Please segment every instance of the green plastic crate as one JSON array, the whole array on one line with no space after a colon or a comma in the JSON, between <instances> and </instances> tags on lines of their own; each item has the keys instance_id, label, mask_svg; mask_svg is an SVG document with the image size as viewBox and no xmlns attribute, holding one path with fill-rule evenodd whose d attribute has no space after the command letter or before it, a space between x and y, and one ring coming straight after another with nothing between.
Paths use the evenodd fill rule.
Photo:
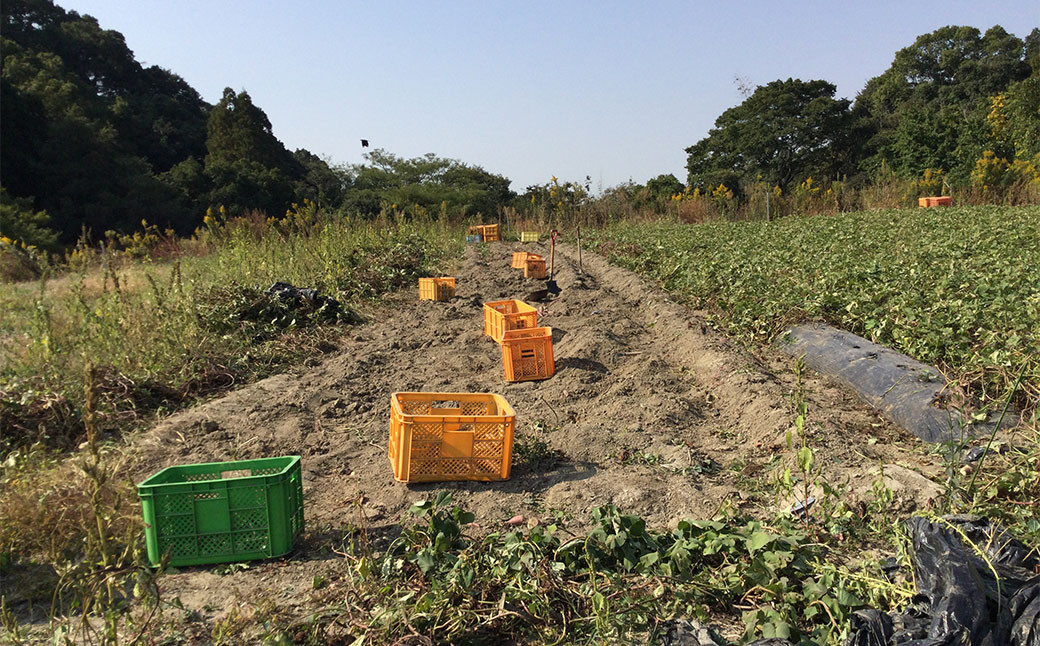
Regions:
<instances>
[{"instance_id":1,"label":"green plastic crate","mask_svg":"<svg viewBox=\"0 0 1040 646\"><path fill-rule=\"evenodd\" d=\"M138 485L144 519L148 557L153 565L158 565L163 555L170 553L169 565L178 566L221 563L276 557L288 553L303 527L302 479L299 455L251 460L184 465L165 468Z\"/></svg>"}]
</instances>

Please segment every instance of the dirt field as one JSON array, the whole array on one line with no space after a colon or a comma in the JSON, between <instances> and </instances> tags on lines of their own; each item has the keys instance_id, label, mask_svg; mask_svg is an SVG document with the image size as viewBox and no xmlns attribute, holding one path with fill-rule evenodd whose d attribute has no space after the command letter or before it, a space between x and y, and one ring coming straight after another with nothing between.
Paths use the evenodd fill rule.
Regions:
<instances>
[{"instance_id":1,"label":"dirt field","mask_svg":"<svg viewBox=\"0 0 1040 646\"><path fill-rule=\"evenodd\" d=\"M521 248L549 255L546 246L499 243L470 248L452 272L458 279L457 297L449 303L419 302L415 290L394 295L366 313L367 324L345 329L339 348L312 365L253 384L169 418L136 439L134 476L138 482L166 465L299 454L303 463L306 531L292 555L227 573L227 568L187 568L162 579L163 599L179 598L202 635L237 606L245 614L262 599L275 600L283 610L307 606L315 575L331 581L347 563L335 553L348 526L364 525L375 540L391 535L411 504L444 488L477 516L478 532L497 529L517 514L529 525L561 517L569 528L582 527L591 508L610 502L660 528L686 517L709 517L724 504L762 513L782 502L773 499L775 468L786 457L785 435L794 420L790 398L794 383L790 359L768 349L752 355L705 326L703 316L674 302L633 274L586 252L581 276L573 248L557 249L557 280L563 292L540 311L540 323L554 328L555 376L542 382L505 383L499 347L482 332L482 301L522 297L543 285L510 268L511 251ZM395 481L386 455L391 391L497 391L517 409L517 453L509 482L406 485ZM828 481L847 484L851 496L869 489L883 461L889 485L907 506L923 503L939 489L920 474L938 475L938 460L926 454L921 443L823 379L810 375L806 383L813 446ZM541 440L553 451L531 450Z\"/></svg>"}]
</instances>

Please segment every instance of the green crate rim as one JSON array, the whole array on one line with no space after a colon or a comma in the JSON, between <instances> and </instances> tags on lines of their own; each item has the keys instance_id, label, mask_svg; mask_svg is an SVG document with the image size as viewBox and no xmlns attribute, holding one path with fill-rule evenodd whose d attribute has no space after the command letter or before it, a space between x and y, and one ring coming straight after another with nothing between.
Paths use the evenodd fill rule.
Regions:
<instances>
[{"instance_id":1,"label":"green crate rim","mask_svg":"<svg viewBox=\"0 0 1040 646\"><path fill-rule=\"evenodd\" d=\"M246 460L194 463L170 466L155 473L137 485L139 492L143 489L148 490L182 484L206 483L230 481L247 481L253 479L270 478L285 475L300 461L301 456L297 455L290 456L279 456L267 458L261 458ZM259 475L241 476L233 478L215 478L204 480L169 482L150 482L158 479L168 472L181 470L193 467L209 467L226 466L231 468L224 468L219 471L228 471L242 469L241 464L251 462L271 462L288 459L289 461L282 470L276 473Z\"/></svg>"}]
</instances>

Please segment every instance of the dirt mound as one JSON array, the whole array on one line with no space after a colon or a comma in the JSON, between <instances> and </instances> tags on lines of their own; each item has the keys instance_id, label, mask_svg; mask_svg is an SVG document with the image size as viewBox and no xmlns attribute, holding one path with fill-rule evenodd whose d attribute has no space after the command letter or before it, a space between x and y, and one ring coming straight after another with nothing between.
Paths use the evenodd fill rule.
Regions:
<instances>
[{"instance_id":1,"label":"dirt mound","mask_svg":"<svg viewBox=\"0 0 1040 646\"><path fill-rule=\"evenodd\" d=\"M306 537L291 561L260 564L226 578L211 592L213 574L202 569L174 575L166 585L186 603L274 589L274 582L306 581L339 565L332 549L347 526L364 523L370 532L389 534L411 503L443 488L474 513L480 526L491 530L518 513L529 523L561 516L583 524L590 508L611 502L657 526L673 525L679 518L711 516L722 504L763 509L774 504L769 492L793 417L791 360L778 353L751 354L709 328L700 314L677 303L633 274L586 252L583 275L577 272L576 252L564 245L556 250L559 297L541 306L539 321L554 328L555 377L541 382L504 383L499 346L482 334L482 302L518 297L544 286L510 267L511 251L521 248L548 256L546 246L499 243L469 248L451 273L457 277L457 296L451 303L420 302L412 291L397 294L365 313L368 323L345 330L338 352L328 354L319 364L261 381L167 419L137 439L134 476L138 481L169 464L300 454L304 470ZM514 476L505 483L451 483L409 486L394 481L386 454L391 391L498 391L518 412ZM879 462L900 463L903 468L931 475L939 471L921 452L906 450L920 442L891 425L831 383L811 377L805 382L815 451L828 481L850 484L850 490L868 488Z\"/></svg>"}]
</instances>

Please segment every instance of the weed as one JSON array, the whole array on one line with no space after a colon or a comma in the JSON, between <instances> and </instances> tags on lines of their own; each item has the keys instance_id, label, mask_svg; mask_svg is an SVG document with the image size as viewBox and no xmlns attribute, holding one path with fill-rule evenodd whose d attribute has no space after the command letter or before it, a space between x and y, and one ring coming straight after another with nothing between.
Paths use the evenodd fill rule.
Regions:
<instances>
[{"instance_id":1,"label":"weed","mask_svg":"<svg viewBox=\"0 0 1040 646\"><path fill-rule=\"evenodd\" d=\"M185 256L170 264L136 264L105 246L96 251L97 267L88 262L85 272L27 285L14 285L0 294L0 308L6 312L0 330L0 421L9 432L0 437L0 455L39 441L56 449L67 449L82 440L82 399L76 379L87 359L98 369L100 385L96 423L107 432L132 428L144 414L179 407L197 396L272 373L319 350L324 330L359 321L352 304L411 284L455 247L455 230L427 222L397 226L309 216L291 226L244 219L209 225L211 254L200 257ZM337 299L343 306L296 304L266 295L262 290L278 280L314 287Z\"/></svg>"},{"instance_id":2,"label":"weed","mask_svg":"<svg viewBox=\"0 0 1040 646\"><path fill-rule=\"evenodd\" d=\"M790 493L800 487L798 504L802 506L798 514L803 521L806 534L811 534L812 530L810 520L815 499L812 495L816 489L819 476L819 468L816 464L815 454L809 444L808 415L808 405L805 397L804 376L805 367L802 358L798 358L794 364L795 387L791 397L792 405L796 414L792 429L787 430L786 441L788 450L796 450L794 462L799 476L799 482L795 483L792 478L792 471L789 466L780 471L780 477L783 488Z\"/></svg>"},{"instance_id":3,"label":"weed","mask_svg":"<svg viewBox=\"0 0 1040 646\"><path fill-rule=\"evenodd\" d=\"M522 471L533 472L539 472L551 470L557 465L562 458L562 453L554 449L543 439L535 435L519 434L514 438L513 453L516 467Z\"/></svg>"},{"instance_id":4,"label":"weed","mask_svg":"<svg viewBox=\"0 0 1040 646\"><path fill-rule=\"evenodd\" d=\"M789 517L769 523L740 518L680 522L674 531L652 531L638 516L626 515L610 505L593 510L590 531L567 539L556 524L476 538L466 533L474 515L452 505L450 495L441 491L434 499L415 504L410 512L414 520L384 554L354 552L346 557L355 563L348 591L310 627L317 636L342 618L354 626L351 638L387 644L405 638L496 643L538 640L547 643L652 640L661 620L678 615L737 614L746 624L746 637L787 636L817 643L837 643L852 611L867 604L884 608L909 598L908 590L866 570L853 570L826 562L829 549L820 541L809 541Z\"/></svg>"}]
</instances>

